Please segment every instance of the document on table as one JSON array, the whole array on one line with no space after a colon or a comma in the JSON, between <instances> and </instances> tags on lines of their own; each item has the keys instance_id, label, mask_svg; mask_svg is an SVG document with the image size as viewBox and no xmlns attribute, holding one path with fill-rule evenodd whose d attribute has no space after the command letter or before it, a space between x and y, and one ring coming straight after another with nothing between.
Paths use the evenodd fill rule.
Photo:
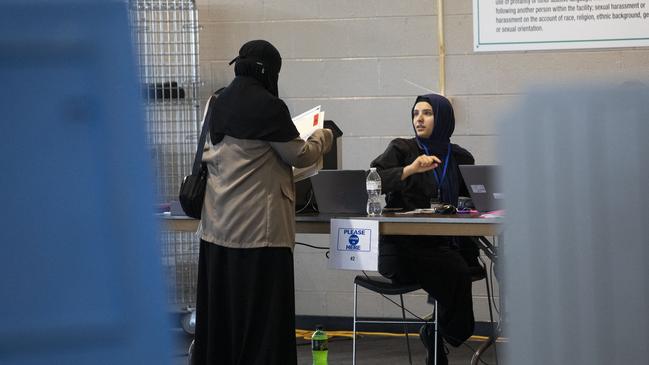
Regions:
<instances>
[{"instance_id":1,"label":"document on table","mask_svg":"<svg viewBox=\"0 0 649 365\"><path fill-rule=\"evenodd\" d=\"M421 209L410 210L412 211L399 212L393 213L396 215L403 215L422 214L430 214L435 213L435 210L432 208L419 208Z\"/></svg>"},{"instance_id":2,"label":"document on table","mask_svg":"<svg viewBox=\"0 0 649 365\"><path fill-rule=\"evenodd\" d=\"M293 118L292 120L298 131L300 138L306 141L316 130L323 128L324 120L324 111L321 110L321 106L317 106ZM293 168L294 180L296 182L310 177L316 175L323 166L322 156L317 162L310 166L302 168Z\"/></svg>"}]
</instances>

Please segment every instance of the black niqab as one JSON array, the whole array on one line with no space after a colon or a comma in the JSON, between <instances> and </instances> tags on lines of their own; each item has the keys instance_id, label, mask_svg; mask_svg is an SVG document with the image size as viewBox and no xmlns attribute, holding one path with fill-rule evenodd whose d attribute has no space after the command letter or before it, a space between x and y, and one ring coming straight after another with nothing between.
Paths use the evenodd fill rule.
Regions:
<instances>
[{"instance_id":1,"label":"black niqab","mask_svg":"<svg viewBox=\"0 0 649 365\"><path fill-rule=\"evenodd\" d=\"M252 77L260 81L269 92L278 97L278 78L281 67L281 57L278 50L274 46L268 42L263 40L254 40L246 43L242 46L237 57L230 62L230 64L235 63L235 76L247 76Z\"/></svg>"},{"instance_id":2,"label":"black niqab","mask_svg":"<svg viewBox=\"0 0 649 365\"><path fill-rule=\"evenodd\" d=\"M255 40L246 43L240 48L239 55L230 63L235 62L235 78L229 86L225 88L215 102L210 124L210 136L213 144L219 143L225 135L240 139L252 139L279 142L286 142L300 136L293 123L287 106L278 96L278 78L281 67L281 57L277 49L269 42L262 40Z\"/></svg>"}]
</instances>

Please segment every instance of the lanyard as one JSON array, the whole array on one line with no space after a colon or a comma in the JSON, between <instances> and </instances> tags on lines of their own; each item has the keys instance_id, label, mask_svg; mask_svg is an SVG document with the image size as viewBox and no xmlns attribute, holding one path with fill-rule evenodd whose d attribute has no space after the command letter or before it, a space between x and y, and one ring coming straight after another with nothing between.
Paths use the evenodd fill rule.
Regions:
<instances>
[{"instance_id":1,"label":"lanyard","mask_svg":"<svg viewBox=\"0 0 649 365\"><path fill-rule=\"evenodd\" d=\"M449 157L451 153L451 146L449 142L447 152L445 159L442 175L440 180L436 170L434 168L433 170L434 176L438 185L438 200L441 201L441 188L442 184L444 181L446 176L449 159ZM429 156L429 152L427 148L423 143L422 145L427 156L428 154Z\"/></svg>"}]
</instances>

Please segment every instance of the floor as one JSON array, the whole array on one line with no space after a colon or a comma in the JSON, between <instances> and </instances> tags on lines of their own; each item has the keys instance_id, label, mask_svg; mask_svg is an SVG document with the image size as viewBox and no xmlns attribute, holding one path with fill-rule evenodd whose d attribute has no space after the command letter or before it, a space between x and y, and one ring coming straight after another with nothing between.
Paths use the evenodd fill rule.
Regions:
<instances>
[{"instance_id":1,"label":"floor","mask_svg":"<svg viewBox=\"0 0 649 365\"><path fill-rule=\"evenodd\" d=\"M369 336L357 339L357 365L389 365L408 364L408 358L405 337L387 337ZM352 364L352 340L347 338L332 338L329 343L328 364L333 365L343 365ZM475 349L482 343L478 341L468 341L465 345L458 348L449 347L449 364L454 365L462 364L466 365L470 364L473 352L468 346ZM176 345L172 365L188 365L186 351L191 341L191 337L181 332L175 333ZM418 336L411 336L410 340L413 360L413 364L425 365L426 351ZM298 339L298 365L311 365L311 350L309 341ZM483 355L483 365L496 365L493 346ZM498 344L499 360L502 359L502 344Z\"/></svg>"}]
</instances>

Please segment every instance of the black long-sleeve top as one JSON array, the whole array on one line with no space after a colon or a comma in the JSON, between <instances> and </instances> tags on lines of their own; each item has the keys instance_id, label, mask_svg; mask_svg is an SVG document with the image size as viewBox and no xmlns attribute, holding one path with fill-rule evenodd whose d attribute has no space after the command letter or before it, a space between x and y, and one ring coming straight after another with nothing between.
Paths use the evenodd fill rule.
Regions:
<instances>
[{"instance_id":1,"label":"black long-sleeve top","mask_svg":"<svg viewBox=\"0 0 649 365\"><path fill-rule=\"evenodd\" d=\"M386 208L402 208L407 211L419 208L429 208L431 199L437 197L437 183L432 170L427 172L412 175L402 181L401 178L404 167L412 163L416 158L424 153L419 147L415 139L408 139L398 138L391 141L386 150L371 163L371 167L376 167L382 181L382 190L386 197ZM450 186L453 190L450 195L453 201L446 202L457 206L457 196L468 196L468 192L461 176L458 165L463 164L474 164L474 158L470 152L456 144L451 144L451 154L446 178L450 182ZM437 172L440 177L443 169L440 165ZM443 156L436 156L444 162Z\"/></svg>"}]
</instances>

